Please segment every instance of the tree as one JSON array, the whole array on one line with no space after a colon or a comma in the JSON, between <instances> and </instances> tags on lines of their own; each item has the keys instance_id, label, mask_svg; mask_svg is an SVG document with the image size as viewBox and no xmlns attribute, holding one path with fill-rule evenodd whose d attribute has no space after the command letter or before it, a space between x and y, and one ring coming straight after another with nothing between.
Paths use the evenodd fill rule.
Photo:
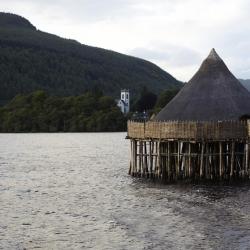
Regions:
<instances>
[{"instance_id":1,"label":"tree","mask_svg":"<svg viewBox=\"0 0 250 250\"><path fill-rule=\"evenodd\" d=\"M139 98L135 103L133 108L136 112L137 111L141 112L153 109L157 100L157 96L153 93L149 91L148 91L146 87L144 87L141 92Z\"/></svg>"},{"instance_id":2,"label":"tree","mask_svg":"<svg viewBox=\"0 0 250 250\"><path fill-rule=\"evenodd\" d=\"M175 89L177 88L173 89L172 89L164 91L160 94L157 100L156 104L154 108L155 112L158 112L168 104L176 95L179 91L181 89Z\"/></svg>"},{"instance_id":3,"label":"tree","mask_svg":"<svg viewBox=\"0 0 250 250\"><path fill-rule=\"evenodd\" d=\"M126 126L126 119L116 105L115 100L111 97L89 92L79 96L73 97L55 97L47 95L44 91L37 91L28 95L19 95L12 100L11 102L0 109L0 132L61 132L90 132L113 131L124 131Z\"/></svg>"}]
</instances>

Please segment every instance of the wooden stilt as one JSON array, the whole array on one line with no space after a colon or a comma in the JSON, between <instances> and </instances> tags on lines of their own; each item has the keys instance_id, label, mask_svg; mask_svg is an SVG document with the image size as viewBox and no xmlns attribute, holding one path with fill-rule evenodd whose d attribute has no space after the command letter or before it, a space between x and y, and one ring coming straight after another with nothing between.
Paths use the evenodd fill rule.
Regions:
<instances>
[{"instance_id":1,"label":"wooden stilt","mask_svg":"<svg viewBox=\"0 0 250 250\"><path fill-rule=\"evenodd\" d=\"M204 156L204 152L205 144L203 141L201 144L201 150L200 165L200 178L204 177L203 176L203 168Z\"/></svg>"},{"instance_id":2,"label":"wooden stilt","mask_svg":"<svg viewBox=\"0 0 250 250\"><path fill-rule=\"evenodd\" d=\"M155 153L156 152L154 152L156 147L155 146L155 141L153 141L152 144L152 174L151 172L152 177L155 177L156 169L156 164L155 161L156 163L155 157L156 159Z\"/></svg>"},{"instance_id":3,"label":"wooden stilt","mask_svg":"<svg viewBox=\"0 0 250 250\"><path fill-rule=\"evenodd\" d=\"M231 179L233 175L234 167L235 153L235 142L232 142L231 145L231 158L230 165L231 163L230 168L230 179Z\"/></svg>"},{"instance_id":4,"label":"wooden stilt","mask_svg":"<svg viewBox=\"0 0 250 250\"><path fill-rule=\"evenodd\" d=\"M229 178L240 179L244 179L249 178L249 170L250 166L249 157L249 141L219 141L215 142L207 141L198 142L162 140L157 140L151 139L145 140L135 139L131 139L130 146L131 154L131 158L128 173L133 176L142 176L150 178L155 177L164 181L165 182L169 182L180 179L194 179L198 181L203 179L210 180L220 180L222 181Z\"/></svg>"},{"instance_id":5,"label":"wooden stilt","mask_svg":"<svg viewBox=\"0 0 250 250\"><path fill-rule=\"evenodd\" d=\"M149 159L150 173L149 173L151 177L152 175L152 166L153 168L152 164L153 166L152 152L152 141L149 141Z\"/></svg>"},{"instance_id":6,"label":"wooden stilt","mask_svg":"<svg viewBox=\"0 0 250 250\"><path fill-rule=\"evenodd\" d=\"M139 144L139 176L141 176L142 172L142 162L143 164L142 160L142 156L143 152L142 153L143 148L142 141L140 141Z\"/></svg>"},{"instance_id":7,"label":"wooden stilt","mask_svg":"<svg viewBox=\"0 0 250 250\"><path fill-rule=\"evenodd\" d=\"M135 156L133 157L135 157L134 172L133 174L134 176L137 175L137 164L138 160L137 162L138 157L137 153L138 149L138 144L136 140L134 140L134 152Z\"/></svg>"},{"instance_id":8,"label":"wooden stilt","mask_svg":"<svg viewBox=\"0 0 250 250\"><path fill-rule=\"evenodd\" d=\"M162 157L161 163L162 167L161 168L162 172L161 170L162 174L161 172L162 181L165 182L166 182L166 143L162 143L161 145L162 151L161 149L162 154L161 159Z\"/></svg>"},{"instance_id":9,"label":"wooden stilt","mask_svg":"<svg viewBox=\"0 0 250 250\"><path fill-rule=\"evenodd\" d=\"M191 177L192 172L191 169L191 144L189 141L189 146L188 144L189 148L188 151L189 149L188 154L188 175L190 179Z\"/></svg>"},{"instance_id":10,"label":"wooden stilt","mask_svg":"<svg viewBox=\"0 0 250 250\"><path fill-rule=\"evenodd\" d=\"M144 145L144 166L145 164L144 169L144 176L145 174L148 178L148 161L147 156L148 158L147 151L147 143L145 140Z\"/></svg>"},{"instance_id":11,"label":"wooden stilt","mask_svg":"<svg viewBox=\"0 0 250 250\"><path fill-rule=\"evenodd\" d=\"M158 178L160 178L160 171L161 169L160 170L161 164L161 152L160 148L161 150L160 145L161 144L159 140L158 142L157 145L157 173L156 173Z\"/></svg>"},{"instance_id":12,"label":"wooden stilt","mask_svg":"<svg viewBox=\"0 0 250 250\"><path fill-rule=\"evenodd\" d=\"M178 141L177 144L177 157L176 172L176 178L177 180L180 176L179 177L180 173L180 141Z\"/></svg>"},{"instance_id":13,"label":"wooden stilt","mask_svg":"<svg viewBox=\"0 0 250 250\"><path fill-rule=\"evenodd\" d=\"M219 177L221 181L223 174L223 161L222 148L223 150L222 146L222 142L219 142Z\"/></svg>"},{"instance_id":14,"label":"wooden stilt","mask_svg":"<svg viewBox=\"0 0 250 250\"><path fill-rule=\"evenodd\" d=\"M133 140L130 141L130 146L131 150L130 153L131 151L130 165L128 174L131 175L132 170L133 160L134 159L133 156Z\"/></svg>"},{"instance_id":15,"label":"wooden stilt","mask_svg":"<svg viewBox=\"0 0 250 250\"><path fill-rule=\"evenodd\" d=\"M246 146L246 153L245 151L246 157L246 168L245 166L246 171L246 175L249 179L249 143L247 139Z\"/></svg>"},{"instance_id":16,"label":"wooden stilt","mask_svg":"<svg viewBox=\"0 0 250 250\"><path fill-rule=\"evenodd\" d=\"M170 143L168 140L167 145L167 171L168 179L170 182L171 175L171 171L170 173L171 169L170 162L171 162L170 159Z\"/></svg>"}]
</instances>

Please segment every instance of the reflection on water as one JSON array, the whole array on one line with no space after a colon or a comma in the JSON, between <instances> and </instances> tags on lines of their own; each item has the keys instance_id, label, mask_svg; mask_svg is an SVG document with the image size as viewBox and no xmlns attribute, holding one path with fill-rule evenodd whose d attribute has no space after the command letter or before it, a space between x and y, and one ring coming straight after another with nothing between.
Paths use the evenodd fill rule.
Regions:
<instances>
[{"instance_id":1,"label":"reflection on water","mask_svg":"<svg viewBox=\"0 0 250 250\"><path fill-rule=\"evenodd\" d=\"M145 180L134 179L127 175L129 156L129 142L124 139L125 133L101 133L95 134L0 134L0 249L128 249L250 249L250 190L249 186L238 187L177 185L162 186Z\"/></svg>"}]
</instances>

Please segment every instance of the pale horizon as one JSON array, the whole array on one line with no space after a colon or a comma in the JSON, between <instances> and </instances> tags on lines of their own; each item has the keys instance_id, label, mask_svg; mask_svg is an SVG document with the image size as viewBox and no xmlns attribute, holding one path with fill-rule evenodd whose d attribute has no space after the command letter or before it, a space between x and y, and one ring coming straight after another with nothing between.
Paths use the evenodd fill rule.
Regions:
<instances>
[{"instance_id":1,"label":"pale horizon","mask_svg":"<svg viewBox=\"0 0 250 250\"><path fill-rule=\"evenodd\" d=\"M157 65L181 81L188 81L198 69L201 63L207 56L213 47L225 62L231 71L237 78L250 79L250 54L246 53L250 47L250 35L248 21L249 21L250 3L246 0L233 1L217 0L207 0L203 1L191 0L164 1L160 0L105 0L101 1L76 0L73 5L69 0L41 1L24 0L21 2L17 0L10 0L1 4L1 11L20 15L27 19L39 30L77 41L86 45L98 47L141 58L149 61Z\"/></svg>"}]
</instances>

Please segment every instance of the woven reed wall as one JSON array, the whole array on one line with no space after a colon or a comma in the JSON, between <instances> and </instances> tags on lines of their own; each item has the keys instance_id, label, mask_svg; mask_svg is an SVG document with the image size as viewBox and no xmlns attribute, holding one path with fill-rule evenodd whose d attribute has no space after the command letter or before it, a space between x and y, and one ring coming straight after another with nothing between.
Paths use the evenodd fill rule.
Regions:
<instances>
[{"instance_id":1,"label":"woven reed wall","mask_svg":"<svg viewBox=\"0 0 250 250\"><path fill-rule=\"evenodd\" d=\"M247 120L247 127L248 133L248 137L250 137L250 120Z\"/></svg>"},{"instance_id":2,"label":"woven reed wall","mask_svg":"<svg viewBox=\"0 0 250 250\"><path fill-rule=\"evenodd\" d=\"M211 140L217 140L240 139L244 139L250 136L250 121L234 121L212 122L203 122L187 121L183 122L179 121L157 122L157 121L142 122L138 122L128 121L128 137L133 138L143 139L147 138L168 139L176 139Z\"/></svg>"}]
</instances>

